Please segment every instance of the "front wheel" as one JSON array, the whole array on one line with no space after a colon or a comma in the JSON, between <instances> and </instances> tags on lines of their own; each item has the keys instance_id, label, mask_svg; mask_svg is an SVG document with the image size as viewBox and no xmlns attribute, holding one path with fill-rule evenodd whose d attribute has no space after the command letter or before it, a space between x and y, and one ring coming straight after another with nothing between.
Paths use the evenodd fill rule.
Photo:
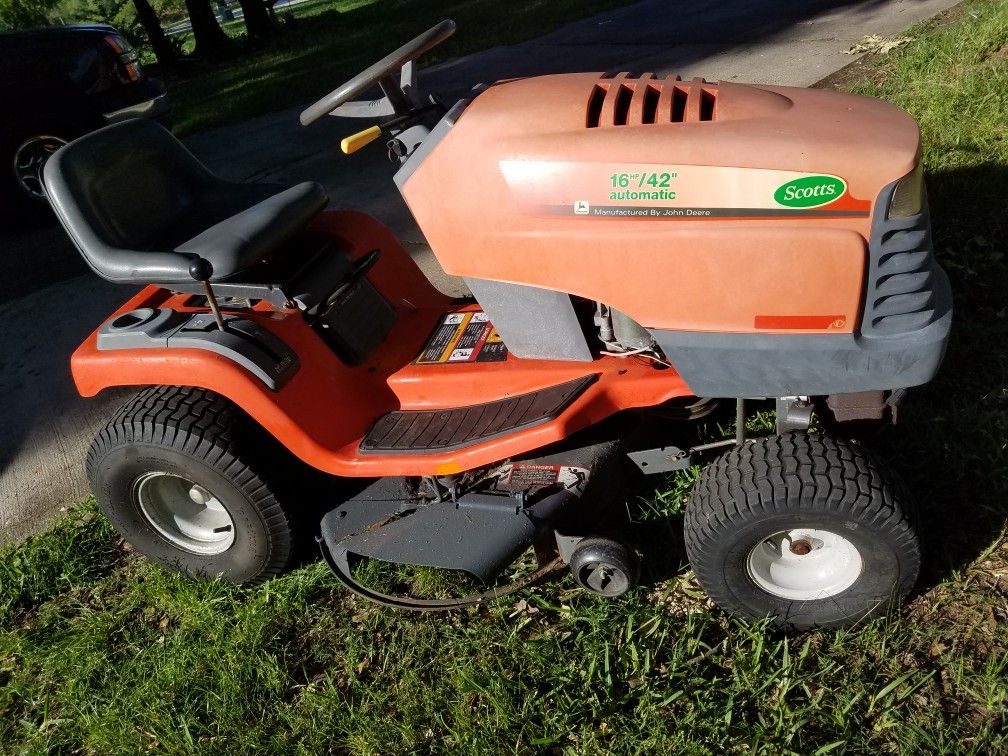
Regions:
<instances>
[{"instance_id":1,"label":"front wheel","mask_svg":"<svg viewBox=\"0 0 1008 756\"><path fill-rule=\"evenodd\" d=\"M703 470L686 508L685 546L698 581L716 603L727 612L750 619L769 617L779 627L800 630L815 627L844 627L883 613L907 594L916 580L920 562L920 545L909 518L910 498L892 471L858 447L824 437L796 433L760 439L724 455Z\"/></svg>"}]
</instances>

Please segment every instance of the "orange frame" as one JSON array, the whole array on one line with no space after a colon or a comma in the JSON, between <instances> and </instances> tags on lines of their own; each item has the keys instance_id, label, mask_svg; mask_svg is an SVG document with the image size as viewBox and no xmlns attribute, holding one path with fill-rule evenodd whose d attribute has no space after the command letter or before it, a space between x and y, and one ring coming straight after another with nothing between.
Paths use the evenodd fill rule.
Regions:
<instances>
[{"instance_id":1,"label":"orange frame","mask_svg":"<svg viewBox=\"0 0 1008 756\"><path fill-rule=\"evenodd\" d=\"M264 303L242 314L275 333L298 354L301 365L294 377L278 391L271 391L248 371L220 355L197 349L141 349L98 351L96 330L73 354L70 366L79 393L88 397L112 386L185 385L213 390L233 401L304 462L331 474L356 477L451 474L497 462L557 442L624 409L650 406L693 393L674 369L660 370L642 360L599 357L588 363L519 359L510 354L501 362L419 365L414 361L445 312L462 309L432 287L389 230L373 218L351 210L322 212L307 231L307 235L332 239L355 258L377 247L383 254L367 276L397 311L398 320L383 344L364 364L345 366L295 310L278 310ZM459 450L434 454L400 453L362 454L358 446L377 418L391 411L453 408L504 399L563 383L592 373L598 377L557 419ZM197 312L185 303L191 298L149 285L110 317L145 306Z\"/></svg>"}]
</instances>

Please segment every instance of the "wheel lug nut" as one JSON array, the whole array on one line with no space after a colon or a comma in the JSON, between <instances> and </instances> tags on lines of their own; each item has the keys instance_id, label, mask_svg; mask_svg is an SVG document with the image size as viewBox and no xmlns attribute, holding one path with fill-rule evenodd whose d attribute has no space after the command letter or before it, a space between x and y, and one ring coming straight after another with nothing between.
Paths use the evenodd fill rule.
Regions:
<instances>
[{"instance_id":1,"label":"wheel lug nut","mask_svg":"<svg viewBox=\"0 0 1008 756\"><path fill-rule=\"evenodd\" d=\"M791 542L789 549L792 553L800 556L808 554L812 549L812 544L807 540L803 539L799 539Z\"/></svg>"}]
</instances>

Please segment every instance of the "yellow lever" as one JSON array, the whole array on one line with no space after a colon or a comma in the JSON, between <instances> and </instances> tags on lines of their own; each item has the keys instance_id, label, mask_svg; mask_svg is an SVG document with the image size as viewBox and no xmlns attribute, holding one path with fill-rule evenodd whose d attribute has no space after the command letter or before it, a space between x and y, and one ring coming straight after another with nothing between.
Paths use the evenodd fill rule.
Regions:
<instances>
[{"instance_id":1,"label":"yellow lever","mask_svg":"<svg viewBox=\"0 0 1008 756\"><path fill-rule=\"evenodd\" d=\"M381 136L382 131L380 127L376 125L342 139L340 145L343 152L348 155L354 153L375 140Z\"/></svg>"}]
</instances>

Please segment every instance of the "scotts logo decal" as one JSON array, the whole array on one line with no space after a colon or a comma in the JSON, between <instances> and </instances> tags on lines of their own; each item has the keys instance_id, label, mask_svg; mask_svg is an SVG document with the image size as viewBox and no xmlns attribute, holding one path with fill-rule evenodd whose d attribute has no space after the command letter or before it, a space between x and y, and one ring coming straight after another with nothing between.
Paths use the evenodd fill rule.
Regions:
<instances>
[{"instance_id":1,"label":"scotts logo decal","mask_svg":"<svg viewBox=\"0 0 1008 756\"><path fill-rule=\"evenodd\" d=\"M872 203L851 196L845 181L838 176L773 169L671 164L570 161L502 160L499 165L514 199L524 212L552 216L566 216L577 220L602 218L676 221L723 219L779 221L783 218L864 218L869 216Z\"/></svg>"},{"instance_id":2,"label":"scotts logo decal","mask_svg":"<svg viewBox=\"0 0 1008 756\"><path fill-rule=\"evenodd\" d=\"M823 175L798 178L781 185L774 193L774 200L781 205L794 208L812 208L828 204L840 198L846 190L846 183L838 177Z\"/></svg>"}]
</instances>

